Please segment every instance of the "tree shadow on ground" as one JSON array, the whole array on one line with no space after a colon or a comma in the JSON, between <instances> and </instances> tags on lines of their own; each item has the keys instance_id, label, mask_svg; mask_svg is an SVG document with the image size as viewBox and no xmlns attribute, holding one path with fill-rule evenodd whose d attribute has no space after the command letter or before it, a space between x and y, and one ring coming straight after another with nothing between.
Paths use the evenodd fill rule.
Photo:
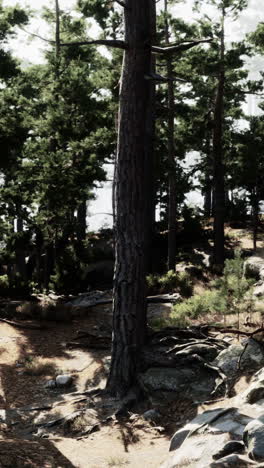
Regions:
<instances>
[{"instance_id":1,"label":"tree shadow on ground","mask_svg":"<svg viewBox=\"0 0 264 468\"><path fill-rule=\"evenodd\" d=\"M30 467L35 468L45 467L50 468L76 468L50 441L46 440L37 441L17 440L0 440L0 466L11 468L26 468Z\"/></svg>"}]
</instances>

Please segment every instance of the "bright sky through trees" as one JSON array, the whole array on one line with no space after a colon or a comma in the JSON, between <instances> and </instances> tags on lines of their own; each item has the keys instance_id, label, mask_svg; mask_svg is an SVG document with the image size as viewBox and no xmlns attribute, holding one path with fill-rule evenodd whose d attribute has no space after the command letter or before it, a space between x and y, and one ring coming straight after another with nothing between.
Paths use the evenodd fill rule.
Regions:
<instances>
[{"instance_id":1,"label":"bright sky through trees","mask_svg":"<svg viewBox=\"0 0 264 468\"><path fill-rule=\"evenodd\" d=\"M249 6L240 16L237 22L227 23L226 34L227 40L231 41L236 40L243 40L246 34L254 30L259 22L264 20L264 12L260 8L260 0L249 0ZM43 52L46 46L45 42L37 38L33 38L24 31L20 31L16 40L13 40L11 45L14 52L26 65L30 63L39 63L44 60L44 56ZM41 20L41 11L42 7L54 7L54 0L3 0L4 6L11 6L18 4L22 7L28 6L33 12L34 17L25 29L30 32L38 34L44 37L48 36L47 24ZM96 201L92 203L90 211L93 216L89 219L94 228L100 227L104 221L111 222L111 217L96 214L102 212L107 213L111 212L111 185L109 182L104 188L98 190L98 197ZM181 17L186 21L195 19L198 15L193 13L192 8L193 0L186 0L185 2L181 2L173 9L175 17ZM258 71L263 69L263 60L256 56L248 62L248 68L250 72L249 78L254 79L259 79ZM254 114L258 112L257 101L255 97L249 96L245 105L248 114ZM60 7L63 9L71 9L76 2L75 0L60 0ZM202 12L214 18L215 13L212 7L205 5ZM198 201L199 197L197 193L193 192L188 197L190 202L194 203ZM88 33L90 36L96 36L96 28L90 23ZM160 0L157 5L163 9L163 0ZM109 178L112 178L110 173Z\"/></svg>"}]
</instances>

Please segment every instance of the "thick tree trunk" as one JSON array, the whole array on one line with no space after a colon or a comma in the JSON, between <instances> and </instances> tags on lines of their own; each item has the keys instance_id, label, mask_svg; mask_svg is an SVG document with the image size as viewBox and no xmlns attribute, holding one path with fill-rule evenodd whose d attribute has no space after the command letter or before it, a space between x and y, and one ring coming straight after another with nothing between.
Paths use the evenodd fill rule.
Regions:
<instances>
[{"instance_id":1,"label":"thick tree trunk","mask_svg":"<svg viewBox=\"0 0 264 468\"><path fill-rule=\"evenodd\" d=\"M119 123L116 175L116 256L114 286L113 317L113 337L111 366L107 386L110 393L116 396L120 396L124 394L135 384L137 372L140 366L140 352L145 340L146 328L146 292L145 288L146 258L145 254L146 242L145 235L146 231L145 224L147 217L146 184L146 161L149 157L146 153L148 105L150 97L150 81L144 77L149 74L151 66L150 33L150 0L126 0L124 12L125 20L125 41L129 45L124 54L120 95Z\"/></svg>"},{"instance_id":2,"label":"thick tree trunk","mask_svg":"<svg viewBox=\"0 0 264 468\"><path fill-rule=\"evenodd\" d=\"M222 269L224 262L224 232L225 210L225 192L224 175L223 152L223 115L224 97L225 75L224 61L225 55L225 50L224 23L225 13L223 10L222 23L220 68L217 91L215 106L214 119L213 144L214 183L214 264L217 268Z\"/></svg>"},{"instance_id":3,"label":"thick tree trunk","mask_svg":"<svg viewBox=\"0 0 264 468\"><path fill-rule=\"evenodd\" d=\"M155 103L156 85L154 79L150 83L150 87L149 100L147 108L147 125L146 129L147 133L145 153L146 151L146 166L145 170L148 177L146 183L147 183L146 188L147 201L148 205L147 210L148 217L145 224L146 230L146 267L148 272L153 272L153 248L155 224L155 212L156 208L155 199L155 185L154 181L155 167L155 124L156 114ZM156 0L150 0L150 17L151 39L151 44L156 44ZM155 74L156 68L156 58L154 54L152 54L151 61L151 72Z\"/></svg>"},{"instance_id":4,"label":"thick tree trunk","mask_svg":"<svg viewBox=\"0 0 264 468\"><path fill-rule=\"evenodd\" d=\"M168 270L175 270L176 254L176 233L177 223L176 219L177 209L176 185L175 164L175 155L174 132L174 120L175 116L174 111L174 103L175 99L174 92L174 86L173 81L169 81L168 84L168 129L167 133L168 143ZM168 0L165 0L164 4L165 6L164 10L165 14L165 39L168 45L170 40L169 34L168 13ZM173 75L173 66L170 56L167 60L167 74L169 78Z\"/></svg>"}]
</instances>

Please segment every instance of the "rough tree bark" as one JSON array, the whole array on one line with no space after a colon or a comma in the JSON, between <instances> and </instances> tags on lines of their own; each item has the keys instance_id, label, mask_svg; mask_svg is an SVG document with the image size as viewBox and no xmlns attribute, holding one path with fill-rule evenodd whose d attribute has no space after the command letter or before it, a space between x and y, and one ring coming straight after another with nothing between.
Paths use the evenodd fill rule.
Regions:
<instances>
[{"instance_id":1,"label":"rough tree bark","mask_svg":"<svg viewBox=\"0 0 264 468\"><path fill-rule=\"evenodd\" d=\"M174 104L175 100L174 91L174 85L173 81L168 81L168 92L167 96L168 104L168 128L167 132L168 146L168 270L175 270L176 252L176 232L177 224L176 220L177 206L176 190L175 163L174 125L174 120L175 116L174 111ZM168 46L170 41L168 15L168 0L164 0L165 26L165 39ZM167 73L168 77L173 77L173 72L172 57L168 55L167 62Z\"/></svg>"},{"instance_id":2,"label":"rough tree bark","mask_svg":"<svg viewBox=\"0 0 264 468\"><path fill-rule=\"evenodd\" d=\"M136 376L140 363L140 352L145 340L146 328L146 294L145 287L146 257L145 253L146 241L145 236L146 230L144 226L147 218L146 185L147 187L146 162L147 120L148 106L150 95L150 81L145 77L150 74L151 64L151 47L150 0L126 0L124 9L125 39L127 48L124 54L120 94L119 121L116 176L116 256L114 286L113 317L113 337L111 366L107 386L110 393L116 396L122 396L134 385Z\"/></svg>"},{"instance_id":3,"label":"rough tree bark","mask_svg":"<svg viewBox=\"0 0 264 468\"><path fill-rule=\"evenodd\" d=\"M145 149L146 153L146 166L145 170L148 177L146 183L146 191L147 197L146 199L148 204L147 211L148 218L145 224L146 230L146 267L148 272L152 272L154 267L153 248L155 229L155 212L156 208L155 197L155 185L154 181L155 175L155 130L156 108L155 96L156 92L156 84L154 80L150 80L150 87L149 100L147 108L146 147ZM150 0L150 12L151 44L156 44L156 0ZM155 54L152 54L151 59L151 66L150 70L152 74L155 74L156 68L156 58Z\"/></svg>"},{"instance_id":4,"label":"rough tree bark","mask_svg":"<svg viewBox=\"0 0 264 468\"><path fill-rule=\"evenodd\" d=\"M222 14L222 25L220 51L220 66L217 90L214 114L213 147L213 157L214 197L214 264L217 268L222 269L224 262L224 232L225 210L225 193L224 174L223 151L223 117L224 97L225 75L225 67L224 63L225 57L225 10L223 7Z\"/></svg>"},{"instance_id":5,"label":"rough tree bark","mask_svg":"<svg viewBox=\"0 0 264 468\"><path fill-rule=\"evenodd\" d=\"M82 201L77 210L77 240L80 242L85 240L86 236L86 220L87 208L86 199Z\"/></svg>"}]
</instances>

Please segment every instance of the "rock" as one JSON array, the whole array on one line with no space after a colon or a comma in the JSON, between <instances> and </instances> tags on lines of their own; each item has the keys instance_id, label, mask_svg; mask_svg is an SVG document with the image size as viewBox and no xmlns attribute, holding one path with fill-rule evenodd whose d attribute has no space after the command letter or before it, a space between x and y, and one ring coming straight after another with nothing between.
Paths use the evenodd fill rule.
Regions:
<instances>
[{"instance_id":1,"label":"rock","mask_svg":"<svg viewBox=\"0 0 264 468\"><path fill-rule=\"evenodd\" d=\"M45 385L45 389L46 388L52 389L56 387L56 381L54 380L48 380Z\"/></svg>"},{"instance_id":2,"label":"rock","mask_svg":"<svg viewBox=\"0 0 264 468\"><path fill-rule=\"evenodd\" d=\"M66 387L71 385L73 380L72 376L68 375L58 375L56 378L56 385L59 387Z\"/></svg>"},{"instance_id":3,"label":"rock","mask_svg":"<svg viewBox=\"0 0 264 468\"><path fill-rule=\"evenodd\" d=\"M259 378L255 380L251 383L249 387L244 393L242 396L242 398L246 403L253 404L263 399L264 397L264 374L263 370L261 370L261 374L259 374Z\"/></svg>"},{"instance_id":4,"label":"rock","mask_svg":"<svg viewBox=\"0 0 264 468\"><path fill-rule=\"evenodd\" d=\"M253 420L245 427L243 435L243 440L249 452L249 457L254 460L262 462L264 459L264 416L260 417L261 418Z\"/></svg>"},{"instance_id":5,"label":"rock","mask_svg":"<svg viewBox=\"0 0 264 468\"><path fill-rule=\"evenodd\" d=\"M187 399L188 398L201 401L208 398L215 388L215 381L218 375L209 369L207 370L198 367L173 368L157 367L148 369L146 372L140 375L140 380L143 387L148 393L167 392L173 392L175 395L176 400L180 394L184 393Z\"/></svg>"},{"instance_id":6,"label":"rock","mask_svg":"<svg viewBox=\"0 0 264 468\"><path fill-rule=\"evenodd\" d=\"M220 459L217 461L210 464L210 468L227 468L232 467L237 468L241 468L245 467L246 468L251 466L255 466L255 463L250 460L246 457L243 457L236 454L232 454Z\"/></svg>"},{"instance_id":7,"label":"rock","mask_svg":"<svg viewBox=\"0 0 264 468\"><path fill-rule=\"evenodd\" d=\"M216 347L204 344L191 344L191 345L182 350L177 352L177 356L188 356L194 354L196 354L202 357L208 361L213 361L217 356L220 350L216 348Z\"/></svg>"},{"instance_id":8,"label":"rock","mask_svg":"<svg viewBox=\"0 0 264 468\"><path fill-rule=\"evenodd\" d=\"M245 446L242 442L234 440L230 440L232 441L227 442L223 447L214 454L213 454L212 458L215 460L218 460L227 456L228 455L238 453L243 453L245 450Z\"/></svg>"},{"instance_id":9,"label":"rock","mask_svg":"<svg viewBox=\"0 0 264 468\"><path fill-rule=\"evenodd\" d=\"M219 354L213 362L212 364L218 367L229 377L233 377L237 373L238 369L238 363L241 355L244 350L244 346L248 341L248 345L243 355L241 361L241 369L245 370L246 369L252 370L253 369L257 369L264 366L264 351L259 343L252 339L248 339L243 342L243 346L234 344L230 346L226 349L219 353Z\"/></svg>"},{"instance_id":10,"label":"rock","mask_svg":"<svg viewBox=\"0 0 264 468\"><path fill-rule=\"evenodd\" d=\"M244 266L244 275L248 278L254 278L258 280L264 280L264 258L263 258L259 256L251 256L245 261Z\"/></svg>"},{"instance_id":11,"label":"rock","mask_svg":"<svg viewBox=\"0 0 264 468\"><path fill-rule=\"evenodd\" d=\"M154 409L150 409L142 414L142 417L147 421L151 421L156 423L160 421L161 419L161 415L158 410Z\"/></svg>"},{"instance_id":12,"label":"rock","mask_svg":"<svg viewBox=\"0 0 264 468\"><path fill-rule=\"evenodd\" d=\"M7 417L6 410L2 409L0 411L0 423L6 423L7 421Z\"/></svg>"},{"instance_id":13,"label":"rock","mask_svg":"<svg viewBox=\"0 0 264 468\"><path fill-rule=\"evenodd\" d=\"M253 294L253 296L258 297L262 297L264 294L264 283L262 280L260 281L254 285Z\"/></svg>"},{"instance_id":14,"label":"rock","mask_svg":"<svg viewBox=\"0 0 264 468\"><path fill-rule=\"evenodd\" d=\"M189 423L175 433L171 440L169 451L173 451L179 448L182 444L189 434L199 429L198 428L208 424L216 418L227 412L227 410L222 408L215 409L206 411L199 415L195 418Z\"/></svg>"},{"instance_id":15,"label":"rock","mask_svg":"<svg viewBox=\"0 0 264 468\"><path fill-rule=\"evenodd\" d=\"M177 468L181 467L196 468L207 468L212 461L212 452L216 452L217 449L228 441L230 435L221 433L215 434L197 434L196 432L195 437L187 438L179 449L173 452L169 458L160 468Z\"/></svg>"},{"instance_id":16,"label":"rock","mask_svg":"<svg viewBox=\"0 0 264 468\"><path fill-rule=\"evenodd\" d=\"M231 407L229 408L218 408L207 411L199 415L177 432L172 438L170 448L172 455L162 466L162 468L175 468L181 466L185 466L189 468L208 468L213 461L212 454L217 454L226 447L230 449L230 436L234 438L242 438L245 426L253 419L245 414L237 408ZM246 459L240 457L244 464ZM240 467L240 465L233 464L232 466ZM235 439L231 444L236 444ZM230 466L228 465L215 465L218 466ZM240 441L241 449L243 445ZM229 458L229 462L233 461ZM243 464L241 466L248 466Z\"/></svg>"}]
</instances>

